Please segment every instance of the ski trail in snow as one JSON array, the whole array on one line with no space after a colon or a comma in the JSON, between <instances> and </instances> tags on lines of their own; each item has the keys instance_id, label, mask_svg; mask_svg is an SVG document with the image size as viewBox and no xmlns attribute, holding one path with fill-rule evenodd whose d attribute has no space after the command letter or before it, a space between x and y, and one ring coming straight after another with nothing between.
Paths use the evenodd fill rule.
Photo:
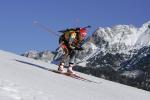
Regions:
<instances>
[{"instance_id":1,"label":"ski trail in snow","mask_svg":"<svg viewBox=\"0 0 150 100\"><path fill-rule=\"evenodd\" d=\"M29 88L24 87L14 83L7 80L2 80L0 77L0 99L7 100L55 100L53 96L54 95L44 93L44 92L38 90L34 90Z\"/></svg>"}]
</instances>

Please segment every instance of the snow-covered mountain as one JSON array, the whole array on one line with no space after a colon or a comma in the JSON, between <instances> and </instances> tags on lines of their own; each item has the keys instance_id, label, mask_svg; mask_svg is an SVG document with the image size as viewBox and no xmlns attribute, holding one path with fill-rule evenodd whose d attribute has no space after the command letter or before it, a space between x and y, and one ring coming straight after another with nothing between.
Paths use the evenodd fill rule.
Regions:
<instances>
[{"instance_id":1,"label":"snow-covered mountain","mask_svg":"<svg viewBox=\"0 0 150 100\"><path fill-rule=\"evenodd\" d=\"M53 59L54 55L54 53L48 50L47 50L40 52L39 52L35 50L31 50L27 52L26 52L23 54L20 55L30 58L32 58L38 60L39 60L50 63Z\"/></svg>"},{"instance_id":2,"label":"snow-covered mountain","mask_svg":"<svg viewBox=\"0 0 150 100\"><path fill-rule=\"evenodd\" d=\"M137 42L136 40L136 45L149 46L150 44L150 21L144 24L143 25L141 28L140 27L138 31L140 35L139 36Z\"/></svg>"},{"instance_id":3,"label":"snow-covered mountain","mask_svg":"<svg viewBox=\"0 0 150 100\"><path fill-rule=\"evenodd\" d=\"M89 46L90 48L86 50L92 49L91 50L89 50L93 52L87 53L86 51L86 53L84 52L86 56L84 58L84 53L83 55L82 53L83 57L79 57L83 59L88 58L87 60L89 61L88 65L91 66L95 66L93 67L101 66L101 68L104 64L101 63L110 64L111 59L108 59L112 57L113 57L112 64L113 62L113 60L119 61L113 66L115 67L120 66L120 64L124 61L129 59L135 55L138 51L139 50L145 46L149 46L150 44L150 21L141 26L140 28L136 28L135 26L131 25L117 25L111 28L109 27L104 28L100 27L93 33L88 42L90 41L91 44L94 45L94 48L90 46ZM116 59L113 59L116 55ZM109 62L107 61L110 60ZM110 56L111 54L111 57Z\"/></svg>"},{"instance_id":4,"label":"snow-covered mountain","mask_svg":"<svg viewBox=\"0 0 150 100\"><path fill-rule=\"evenodd\" d=\"M57 66L53 64L50 64L24 57L7 52L0 50L0 100L149 100L150 96L150 92L146 91L117 83L116 83L98 78L83 74L76 72L79 75L88 79L98 82L98 83L85 82L85 81L74 79L73 78L48 71L47 68L53 69L57 69Z\"/></svg>"},{"instance_id":5,"label":"snow-covered mountain","mask_svg":"<svg viewBox=\"0 0 150 100\"><path fill-rule=\"evenodd\" d=\"M150 21L141 26L140 28L137 28L132 25L117 25L111 28L107 27L108 28L98 28L91 37L93 44L95 44L98 49L95 51L94 56L89 57L87 65L86 64L87 68L83 68L81 67L77 68L77 70L85 73L90 74L107 79L115 81L133 86L140 88L147 89L145 90L150 90L150 76L150 58L149 54L150 42Z\"/></svg>"},{"instance_id":6,"label":"snow-covered mountain","mask_svg":"<svg viewBox=\"0 0 150 100\"><path fill-rule=\"evenodd\" d=\"M103 50L111 52L118 52L116 53L120 52L127 53L127 51L137 48L141 48L141 47L149 45L150 35L150 28L148 26L150 25L150 21L149 21L139 28L137 28L132 25L117 25L111 28L110 27L102 28L101 27L96 30L92 36L93 37L91 37L94 43Z\"/></svg>"}]
</instances>

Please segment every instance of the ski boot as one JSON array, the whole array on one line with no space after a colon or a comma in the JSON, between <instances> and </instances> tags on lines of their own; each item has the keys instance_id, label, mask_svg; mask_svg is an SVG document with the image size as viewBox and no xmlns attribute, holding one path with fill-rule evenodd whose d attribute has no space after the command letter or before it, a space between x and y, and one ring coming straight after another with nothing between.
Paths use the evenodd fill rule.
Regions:
<instances>
[{"instance_id":1,"label":"ski boot","mask_svg":"<svg viewBox=\"0 0 150 100\"><path fill-rule=\"evenodd\" d=\"M70 74L75 74L75 72L71 69L73 68L73 64L69 64L69 68L67 69L67 73Z\"/></svg>"},{"instance_id":2,"label":"ski boot","mask_svg":"<svg viewBox=\"0 0 150 100\"><path fill-rule=\"evenodd\" d=\"M58 68L58 72L63 73L65 73L64 67L64 63L60 63Z\"/></svg>"}]
</instances>

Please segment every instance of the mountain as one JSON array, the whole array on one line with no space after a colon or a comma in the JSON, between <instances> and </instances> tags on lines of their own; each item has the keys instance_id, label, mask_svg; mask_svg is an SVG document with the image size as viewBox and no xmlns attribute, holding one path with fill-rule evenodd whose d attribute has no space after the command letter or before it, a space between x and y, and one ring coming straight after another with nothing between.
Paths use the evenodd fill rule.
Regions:
<instances>
[{"instance_id":1,"label":"mountain","mask_svg":"<svg viewBox=\"0 0 150 100\"><path fill-rule=\"evenodd\" d=\"M134 49L139 47L140 48L144 46L150 45L149 44L149 42L148 42L150 38L150 28L148 26L150 25L150 21L144 24L139 28L137 28L132 25L117 25L111 28L107 27L105 28L101 28L101 27L96 30L93 34L91 38L93 39L95 45L102 49L103 47L105 51L121 53L121 52L126 53L130 50Z\"/></svg>"},{"instance_id":2,"label":"mountain","mask_svg":"<svg viewBox=\"0 0 150 100\"><path fill-rule=\"evenodd\" d=\"M23 56L34 59L39 60L50 63L53 59L54 55L54 53L50 51L46 50L41 52L39 52L35 50L31 50L27 52L26 52L23 54L20 55Z\"/></svg>"},{"instance_id":3,"label":"mountain","mask_svg":"<svg viewBox=\"0 0 150 100\"><path fill-rule=\"evenodd\" d=\"M66 76L49 71L48 72L48 68L51 69L57 69L57 66L53 64L50 64L32 59L24 57L8 52L0 50L0 99L3 100L132 100L130 99L137 100L149 100L150 96L150 92L146 91L117 83L116 83L99 78L94 77L89 75L87 75L77 72L76 73L81 76L94 81L99 82L97 83L93 83L80 80L76 79ZM121 90L123 92L118 92Z\"/></svg>"},{"instance_id":4,"label":"mountain","mask_svg":"<svg viewBox=\"0 0 150 100\"><path fill-rule=\"evenodd\" d=\"M97 48L97 49L94 54L94 56L89 57L89 58L86 65L88 67L84 68L80 66L77 67L76 70L89 74L106 79L118 82L132 86L148 90L150 91L150 63L149 48L150 50L150 21L141 26L140 28L137 28L132 25L117 25L111 28L107 27L105 28L98 28L93 34L91 38L93 43Z\"/></svg>"}]
</instances>

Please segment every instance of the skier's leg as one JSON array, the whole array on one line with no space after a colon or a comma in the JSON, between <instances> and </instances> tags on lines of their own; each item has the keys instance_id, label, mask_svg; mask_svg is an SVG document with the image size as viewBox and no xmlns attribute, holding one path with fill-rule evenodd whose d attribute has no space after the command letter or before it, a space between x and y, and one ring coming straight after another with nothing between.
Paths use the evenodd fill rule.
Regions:
<instances>
[{"instance_id":1,"label":"skier's leg","mask_svg":"<svg viewBox=\"0 0 150 100\"><path fill-rule=\"evenodd\" d=\"M72 68L74 67L75 60L76 58L77 50L72 50L70 53L70 55L69 66L67 72L71 74L75 74L75 73Z\"/></svg>"},{"instance_id":2,"label":"skier's leg","mask_svg":"<svg viewBox=\"0 0 150 100\"><path fill-rule=\"evenodd\" d=\"M62 61L59 65L58 70L59 72L64 73L65 72L64 67L64 63Z\"/></svg>"},{"instance_id":3,"label":"skier's leg","mask_svg":"<svg viewBox=\"0 0 150 100\"><path fill-rule=\"evenodd\" d=\"M56 50L55 54L53 58L53 60L58 60L64 55L64 51L62 47L58 47Z\"/></svg>"},{"instance_id":4,"label":"skier's leg","mask_svg":"<svg viewBox=\"0 0 150 100\"><path fill-rule=\"evenodd\" d=\"M64 53L65 53L62 58L58 68L58 71L64 73L65 72L64 67L66 60L68 56L68 49L67 48L63 48Z\"/></svg>"},{"instance_id":5,"label":"skier's leg","mask_svg":"<svg viewBox=\"0 0 150 100\"><path fill-rule=\"evenodd\" d=\"M74 67L74 64L73 63L69 63L69 66L67 70L67 73L71 74L75 74L75 73L72 68Z\"/></svg>"}]
</instances>

